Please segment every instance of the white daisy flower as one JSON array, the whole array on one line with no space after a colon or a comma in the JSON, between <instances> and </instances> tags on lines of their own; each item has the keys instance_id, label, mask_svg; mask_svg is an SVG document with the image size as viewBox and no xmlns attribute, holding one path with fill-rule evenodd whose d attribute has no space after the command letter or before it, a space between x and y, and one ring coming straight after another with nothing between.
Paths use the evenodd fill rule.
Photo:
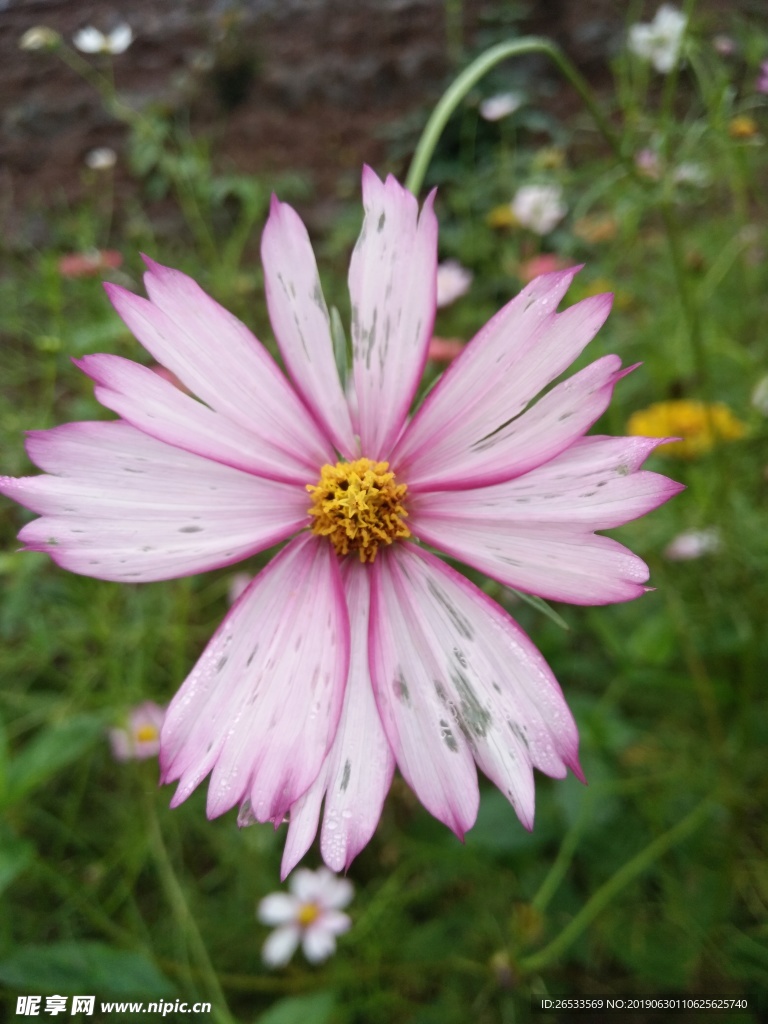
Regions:
<instances>
[{"instance_id":1,"label":"white daisy flower","mask_svg":"<svg viewBox=\"0 0 768 1024\"><path fill-rule=\"evenodd\" d=\"M665 4L659 8L653 21L649 23L639 23L630 27L628 38L628 48L642 59L651 63L659 73L669 73L676 65L679 58L682 41L687 23L687 17L673 5Z\"/></svg>"},{"instance_id":2,"label":"white daisy flower","mask_svg":"<svg viewBox=\"0 0 768 1024\"><path fill-rule=\"evenodd\" d=\"M314 872L307 869L299 869L290 877L289 885L290 893L275 892L260 900L257 912L258 921L276 927L262 948L262 959L269 967L282 967L288 963L300 942L305 956L311 963L319 963L333 954L336 948L336 936L345 933L351 926L351 918L340 909L349 904L354 894L352 883L347 879L339 877L327 868L321 868Z\"/></svg>"},{"instance_id":3,"label":"white daisy flower","mask_svg":"<svg viewBox=\"0 0 768 1024\"><path fill-rule=\"evenodd\" d=\"M83 53L100 53L114 55L122 54L131 44L133 40L133 32L129 25L121 22L112 32L105 34L92 26L81 29L73 37L73 45Z\"/></svg>"},{"instance_id":4,"label":"white daisy flower","mask_svg":"<svg viewBox=\"0 0 768 1024\"><path fill-rule=\"evenodd\" d=\"M562 189L557 185L539 185L533 184L520 187L511 204L512 211L519 224L540 235L547 235L567 213L567 207L562 198Z\"/></svg>"}]
</instances>

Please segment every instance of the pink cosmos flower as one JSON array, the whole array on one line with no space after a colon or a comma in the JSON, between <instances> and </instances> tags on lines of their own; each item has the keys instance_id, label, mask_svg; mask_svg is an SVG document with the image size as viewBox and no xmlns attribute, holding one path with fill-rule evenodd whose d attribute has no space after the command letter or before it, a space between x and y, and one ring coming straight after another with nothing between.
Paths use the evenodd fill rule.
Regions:
<instances>
[{"instance_id":1,"label":"pink cosmos flower","mask_svg":"<svg viewBox=\"0 0 768 1024\"><path fill-rule=\"evenodd\" d=\"M260 901L256 915L262 923L277 926L263 946L262 956L265 963L275 968L288 963L300 942L305 956L312 963L322 962L336 951L336 936L347 932L351 926L351 918L341 910L351 902L355 890L349 880L337 877L325 867L314 872L301 868L293 874L289 883L290 893L272 893Z\"/></svg>"},{"instance_id":2,"label":"pink cosmos flower","mask_svg":"<svg viewBox=\"0 0 768 1024\"><path fill-rule=\"evenodd\" d=\"M76 278L96 276L106 270L119 268L123 261L121 253L114 250L94 250L86 252L67 254L59 259L58 264L59 273L64 277L71 278Z\"/></svg>"},{"instance_id":3,"label":"pink cosmos flower","mask_svg":"<svg viewBox=\"0 0 768 1024\"><path fill-rule=\"evenodd\" d=\"M444 338L437 336L433 336L428 347L428 358L435 362L449 362L456 358L464 349L465 344L460 338Z\"/></svg>"},{"instance_id":4,"label":"pink cosmos flower","mask_svg":"<svg viewBox=\"0 0 768 1024\"><path fill-rule=\"evenodd\" d=\"M322 812L321 852L333 870L347 866L374 833L396 764L425 807L460 836L475 822L479 798L476 764L504 792L527 829L534 823L534 767L558 779L570 768L580 777L577 729L556 680L529 638L500 606L431 551L432 546L507 585L551 599L587 605L629 600L645 592L647 565L618 542L596 533L644 514L682 489L676 482L640 468L660 438L583 436L609 405L614 386L627 372L616 355L603 356L553 387L609 315L610 295L594 296L556 312L577 268L539 276L493 318L452 362L414 415L409 413L427 357L435 313L437 224L431 194L423 207L390 176L384 183L367 167L363 173L364 224L350 264L353 369L344 389L334 362L329 318L307 232L293 209L274 198L261 245L268 310L288 376L250 332L185 275L148 261L147 300L110 283L105 286L118 313L155 360L177 375L199 402L143 366L115 355L88 355L75 362L96 382L96 397L121 419L69 424L29 434L28 452L45 476L0 480L0 489L42 516L24 527L19 538L73 572L124 582L160 580L226 566L288 540L232 607L167 711L161 739L162 780L179 782L171 806L181 804L210 773L207 812L213 818L239 805L241 823L290 820L282 868L287 875L313 842Z\"/></svg>"},{"instance_id":5,"label":"pink cosmos flower","mask_svg":"<svg viewBox=\"0 0 768 1024\"><path fill-rule=\"evenodd\" d=\"M164 709L154 702L146 701L131 710L124 726L110 729L108 734L113 756L117 761L124 762L131 760L145 760L158 754L160 747L160 733L165 713Z\"/></svg>"}]
</instances>

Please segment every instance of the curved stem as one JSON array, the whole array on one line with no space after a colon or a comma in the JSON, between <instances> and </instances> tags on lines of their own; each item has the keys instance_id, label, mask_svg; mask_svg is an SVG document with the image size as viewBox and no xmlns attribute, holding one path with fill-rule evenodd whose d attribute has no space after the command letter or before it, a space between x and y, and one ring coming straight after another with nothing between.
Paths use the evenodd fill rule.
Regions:
<instances>
[{"instance_id":1,"label":"curved stem","mask_svg":"<svg viewBox=\"0 0 768 1024\"><path fill-rule=\"evenodd\" d=\"M554 940L542 950L526 958L519 963L519 968L527 974L541 970L555 960L572 944L622 889L645 871L668 850L683 840L703 824L714 808L711 796L700 803L681 821L657 838L627 862L599 888Z\"/></svg>"},{"instance_id":2,"label":"curved stem","mask_svg":"<svg viewBox=\"0 0 768 1024\"><path fill-rule=\"evenodd\" d=\"M623 154L619 140L597 105L588 84L575 67L555 44L543 38L530 36L496 45L483 53L464 70L448 88L436 106L425 127L414 154L406 179L405 186L416 195L421 189L426 171L440 136L451 115L473 87L495 66L508 58L531 53L540 53L550 58L576 90L594 119L598 129L618 158L634 177L636 172L633 162Z\"/></svg>"}]
</instances>

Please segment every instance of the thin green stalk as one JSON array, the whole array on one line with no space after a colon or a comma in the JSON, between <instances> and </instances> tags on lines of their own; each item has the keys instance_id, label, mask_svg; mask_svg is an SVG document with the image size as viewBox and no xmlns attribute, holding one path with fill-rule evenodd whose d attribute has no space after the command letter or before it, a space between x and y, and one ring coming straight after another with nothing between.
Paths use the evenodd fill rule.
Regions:
<instances>
[{"instance_id":1,"label":"thin green stalk","mask_svg":"<svg viewBox=\"0 0 768 1024\"><path fill-rule=\"evenodd\" d=\"M154 803L151 798L146 801L150 844L159 876L176 922L188 941L196 962L197 969L207 988L212 1006L212 1017L220 1024L237 1024L229 1011L225 996L203 940L176 874L165 844L157 817Z\"/></svg>"},{"instance_id":2,"label":"thin green stalk","mask_svg":"<svg viewBox=\"0 0 768 1024\"><path fill-rule=\"evenodd\" d=\"M670 849L682 841L704 824L714 807L711 796L702 801L681 821L657 838L627 862L603 885L593 895L569 923L551 943L542 950L522 960L518 966L523 973L528 974L540 971L556 960L567 950L610 903L619 892L648 869Z\"/></svg>"},{"instance_id":3,"label":"thin green stalk","mask_svg":"<svg viewBox=\"0 0 768 1024\"><path fill-rule=\"evenodd\" d=\"M623 153L619 139L598 107L588 83L554 43L542 38L530 36L496 45L483 53L464 70L447 89L435 108L423 131L406 178L406 187L414 194L418 194L423 184L426 171L440 136L452 114L474 86L495 66L508 58L534 53L540 53L550 58L574 87L594 119L598 129L617 157L633 177L637 175L633 161Z\"/></svg>"}]
</instances>

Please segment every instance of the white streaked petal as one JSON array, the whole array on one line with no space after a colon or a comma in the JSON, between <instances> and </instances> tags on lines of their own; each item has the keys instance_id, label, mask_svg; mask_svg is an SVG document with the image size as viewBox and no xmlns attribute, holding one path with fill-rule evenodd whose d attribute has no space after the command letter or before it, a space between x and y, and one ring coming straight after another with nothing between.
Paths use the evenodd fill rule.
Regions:
<instances>
[{"instance_id":1,"label":"white streaked petal","mask_svg":"<svg viewBox=\"0 0 768 1024\"><path fill-rule=\"evenodd\" d=\"M74 362L96 382L95 396L99 402L139 429L160 440L233 467L270 478L305 485L314 475L309 463L293 453L286 453L184 393L151 369L118 356L110 355L90 355Z\"/></svg>"},{"instance_id":2,"label":"white streaked petal","mask_svg":"<svg viewBox=\"0 0 768 1024\"><path fill-rule=\"evenodd\" d=\"M172 805L182 803L212 769L207 810L211 818L248 799L256 821L279 821L316 778L335 735L349 667L349 623L336 557L329 544L308 533L292 541L255 579L229 613L168 708L161 738L161 763L164 782L180 780Z\"/></svg>"},{"instance_id":3,"label":"white streaked petal","mask_svg":"<svg viewBox=\"0 0 768 1024\"><path fill-rule=\"evenodd\" d=\"M273 197L269 216L262 238L262 257L266 295L270 318L281 353L294 384L338 451L350 460L358 456L358 448L333 353L329 315L323 295L315 259L306 229L294 209Z\"/></svg>"},{"instance_id":4,"label":"white streaked petal","mask_svg":"<svg viewBox=\"0 0 768 1024\"><path fill-rule=\"evenodd\" d=\"M384 732L373 695L368 664L369 592L369 568L350 558L344 564L342 574L350 617L351 649L350 669L341 717L335 739L322 770L306 794L291 808L289 829L282 864L282 877L286 876L311 845L317 829L321 800L326 796L321 837L321 849L324 861L334 872L346 869L372 836L379 821L384 800L389 789L394 769L394 757ZM341 879L335 879L337 889L342 887L326 905L341 907L351 900L351 887Z\"/></svg>"},{"instance_id":5,"label":"white streaked petal","mask_svg":"<svg viewBox=\"0 0 768 1024\"><path fill-rule=\"evenodd\" d=\"M411 496L409 525L415 536L508 585L555 600L581 604L599 604L632 599L645 593L649 570L643 561L612 539L592 535L593 530L619 526L650 511L680 491L683 487L663 476L639 469L646 457L664 439L595 437L583 438L550 462L514 479L497 485L460 491L438 491Z\"/></svg>"},{"instance_id":6,"label":"white streaked petal","mask_svg":"<svg viewBox=\"0 0 768 1024\"><path fill-rule=\"evenodd\" d=\"M613 539L558 523L522 524L502 519L489 521L477 520L470 514L464 518L438 519L422 515L411 527L420 540L511 587L552 600L582 605L597 605L631 600L645 594L649 571L644 561Z\"/></svg>"},{"instance_id":7,"label":"white streaked petal","mask_svg":"<svg viewBox=\"0 0 768 1024\"><path fill-rule=\"evenodd\" d=\"M509 470L506 448L498 453L499 466L495 465L485 442L506 434L502 427L518 416L512 426L523 421L522 412L544 387L563 373L591 340L608 315L612 298L608 295L594 296L559 313L555 312L578 267L537 277L484 327L449 366L399 440L390 460L412 484L445 486L490 483L516 475L514 452Z\"/></svg>"},{"instance_id":8,"label":"white streaked petal","mask_svg":"<svg viewBox=\"0 0 768 1024\"><path fill-rule=\"evenodd\" d=\"M352 306L352 337L355 385L362 453L371 459L386 459L402 428L425 365L436 310L437 222L433 209L434 194L428 197L419 216L417 199L390 176L383 184L368 166L363 173L364 223L350 263L349 283Z\"/></svg>"},{"instance_id":9,"label":"white streaked petal","mask_svg":"<svg viewBox=\"0 0 768 1024\"><path fill-rule=\"evenodd\" d=\"M616 382L635 367L622 369L620 357L611 355L603 357L554 387L521 415L493 433L467 443L468 435L463 435L461 427L447 431L443 440L435 442L431 458L426 451L419 455L419 463L405 470L396 462L395 468L399 476L407 481L410 492L446 489L450 490L493 485L523 474L557 456L580 438L608 407Z\"/></svg>"},{"instance_id":10,"label":"white streaked petal","mask_svg":"<svg viewBox=\"0 0 768 1024\"><path fill-rule=\"evenodd\" d=\"M212 408L288 456L292 455L314 467L331 458L333 449L322 437L314 421L270 355L244 324L212 299L187 275L147 260L148 270L144 279L150 301L112 284L106 284L105 288L118 313L139 341L159 363L175 374L188 389Z\"/></svg>"},{"instance_id":11,"label":"white streaked petal","mask_svg":"<svg viewBox=\"0 0 768 1024\"><path fill-rule=\"evenodd\" d=\"M476 818L479 796L476 773L471 751L451 714L445 695L448 691L443 679L442 652L436 648L433 637L424 622L425 611L421 591L413 586L410 567L415 558L410 545L400 544L380 553L373 565L371 591L370 665L375 696L384 729L402 774L426 808L461 838Z\"/></svg>"},{"instance_id":12,"label":"white streaked petal","mask_svg":"<svg viewBox=\"0 0 768 1024\"><path fill-rule=\"evenodd\" d=\"M57 475L0 480L0 490L43 516L23 527L19 537L30 549L47 551L57 563L73 571L99 578L135 582L176 577L229 564L280 542L307 524L306 497L301 487L267 481L167 445L122 422L74 423L29 434L28 449L33 462Z\"/></svg>"},{"instance_id":13,"label":"white streaked petal","mask_svg":"<svg viewBox=\"0 0 768 1024\"><path fill-rule=\"evenodd\" d=\"M417 683L431 691L437 703L430 710L430 732L437 732L445 749L466 752L510 800L525 827L532 828L534 809L533 766L555 777L564 777L569 766L580 776L577 753L578 739L575 724L553 675L535 647L510 617L470 582L434 556L407 544L385 551L374 586L374 624L380 615L379 594L384 598L388 615L398 608L400 635L414 644L410 654L411 675L415 661L427 668L422 679L417 678L394 700L399 707L412 697ZM432 775L447 790L451 769L442 759L433 762ZM465 783L454 775L453 788L460 791ZM375 682L380 678L378 664L374 669ZM382 679L393 678L390 670Z\"/></svg>"}]
</instances>

